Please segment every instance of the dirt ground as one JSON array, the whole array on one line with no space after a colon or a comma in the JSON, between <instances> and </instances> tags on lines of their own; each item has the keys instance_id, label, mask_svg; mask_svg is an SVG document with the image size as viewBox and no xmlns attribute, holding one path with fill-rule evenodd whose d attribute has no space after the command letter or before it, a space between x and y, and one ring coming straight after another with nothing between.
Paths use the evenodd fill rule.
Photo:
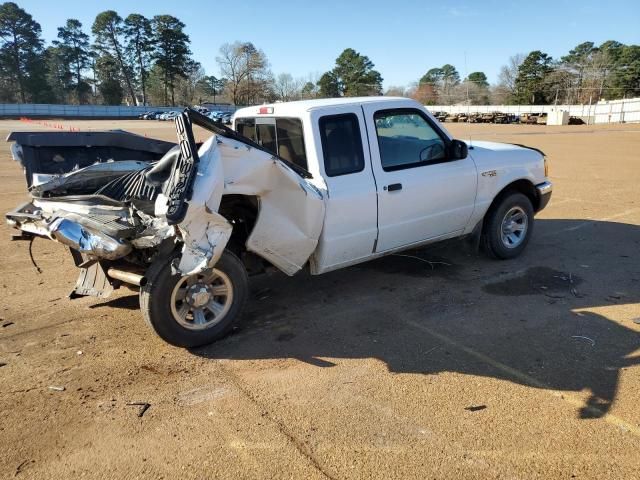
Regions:
<instances>
[{"instance_id":1,"label":"dirt ground","mask_svg":"<svg viewBox=\"0 0 640 480\"><path fill-rule=\"evenodd\" d=\"M42 274L30 262L27 242L9 242L9 227L0 226L0 478L305 479L379 478L639 478L640 382L640 125L556 127L446 124L457 137L512 142L538 147L547 153L555 186L552 202L537 218L534 235L524 256L512 261L492 261L452 243L390 257L317 277L301 274L291 278L276 274L252 278L252 298L240 327L222 342L191 351L170 347L154 335L140 317L136 292L124 289L108 300L66 298L77 277L71 258L62 246L41 239L33 243L33 256ZM8 143L0 152L0 210L7 211L26 198L22 172L10 158ZM172 140L172 124L152 121L101 122L53 122L93 130L120 128ZM13 130L39 130L49 127L15 121L1 121L0 135ZM134 402L151 404L142 417Z\"/></svg>"}]
</instances>

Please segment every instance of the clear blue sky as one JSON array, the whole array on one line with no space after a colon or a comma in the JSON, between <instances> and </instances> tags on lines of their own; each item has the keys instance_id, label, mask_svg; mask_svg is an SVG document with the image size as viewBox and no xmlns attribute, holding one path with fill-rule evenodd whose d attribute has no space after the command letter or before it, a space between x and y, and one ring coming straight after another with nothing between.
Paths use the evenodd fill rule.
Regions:
<instances>
[{"instance_id":1,"label":"clear blue sky","mask_svg":"<svg viewBox=\"0 0 640 480\"><path fill-rule=\"evenodd\" d=\"M482 1L370 0L261 1L249 0L215 1L193 0L14 0L40 23L47 43L56 37L58 28L70 17L80 19L88 33L97 13L107 9L114 9L123 17L134 12L150 17L159 14L171 14L182 20L191 39L192 52L209 74L217 74L216 54L221 44L238 40L252 42L266 53L274 73L288 72L295 76L306 76L312 72L321 73L331 68L335 59L344 48L350 47L369 57L383 76L385 86L404 85L416 80L430 68L448 63L455 65L461 75L478 70L485 71L491 82L495 81L500 68L511 55L539 49L557 58L582 41L599 43L611 39L626 43L640 44L640 0L577 0Z\"/></svg>"}]
</instances>

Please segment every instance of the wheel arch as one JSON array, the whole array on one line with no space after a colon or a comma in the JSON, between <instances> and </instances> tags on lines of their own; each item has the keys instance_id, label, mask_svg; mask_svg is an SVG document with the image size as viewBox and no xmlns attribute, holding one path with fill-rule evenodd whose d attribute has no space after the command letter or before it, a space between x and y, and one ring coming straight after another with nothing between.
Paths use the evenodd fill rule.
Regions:
<instances>
[{"instance_id":1,"label":"wheel arch","mask_svg":"<svg viewBox=\"0 0 640 480\"><path fill-rule=\"evenodd\" d=\"M529 179L521 178L510 183L503 187L494 198L486 212L483 218L487 217L505 197L512 193L522 193L531 201L534 211L537 212L539 208L540 202L535 186Z\"/></svg>"},{"instance_id":2,"label":"wheel arch","mask_svg":"<svg viewBox=\"0 0 640 480\"><path fill-rule=\"evenodd\" d=\"M227 245L229 249L239 256L247 250L246 243L256 224L259 215L260 205L259 197L254 195L232 194L225 194L222 197L218 212L228 220L233 226L232 234Z\"/></svg>"}]
</instances>

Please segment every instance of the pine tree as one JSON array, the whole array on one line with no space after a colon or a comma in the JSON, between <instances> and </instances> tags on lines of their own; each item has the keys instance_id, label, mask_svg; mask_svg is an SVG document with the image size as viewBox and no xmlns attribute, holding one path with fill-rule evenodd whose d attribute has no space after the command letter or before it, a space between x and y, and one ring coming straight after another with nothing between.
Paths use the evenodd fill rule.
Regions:
<instances>
[{"instance_id":1,"label":"pine tree","mask_svg":"<svg viewBox=\"0 0 640 480\"><path fill-rule=\"evenodd\" d=\"M137 101L132 82L132 73L131 68L125 60L124 48L122 44L122 38L124 34L123 20L114 10L108 10L98 14L92 27L92 32L95 37L94 47L101 55L111 57L103 63L108 64L113 58L116 62L118 72L124 81L130 98L133 105L137 105Z\"/></svg>"},{"instance_id":2,"label":"pine tree","mask_svg":"<svg viewBox=\"0 0 640 480\"><path fill-rule=\"evenodd\" d=\"M65 63L66 67L73 75L75 82L73 89L75 89L78 103L82 104L89 89L89 85L83 80L83 72L91 65L90 56L89 36L82 31L82 23L76 19L68 19L64 27L58 27L58 36L59 40L53 42L55 46L59 47L60 53Z\"/></svg>"},{"instance_id":3,"label":"pine tree","mask_svg":"<svg viewBox=\"0 0 640 480\"><path fill-rule=\"evenodd\" d=\"M318 82L319 91L319 95L323 97L346 96L379 95L382 93L382 77L378 71L374 69L374 65L368 57L360 54L353 49L347 47L336 60L335 66L331 71L324 73Z\"/></svg>"},{"instance_id":4,"label":"pine tree","mask_svg":"<svg viewBox=\"0 0 640 480\"><path fill-rule=\"evenodd\" d=\"M134 65L134 71L137 77L137 81L142 93L143 105L147 105L148 101L147 96L147 84L151 60L154 51L153 32L151 21L145 17L139 14L131 14L124 20L124 33L126 40L126 53L130 60L130 64Z\"/></svg>"},{"instance_id":5,"label":"pine tree","mask_svg":"<svg viewBox=\"0 0 640 480\"><path fill-rule=\"evenodd\" d=\"M12 91L17 91L19 99L22 103L39 99L43 94L42 90L47 90L43 60L43 41L41 37L41 26L28 13L13 2L7 2L0 5L0 70L3 76L2 83L6 85L8 96L12 96ZM13 89L10 85L17 83Z\"/></svg>"},{"instance_id":6,"label":"pine tree","mask_svg":"<svg viewBox=\"0 0 640 480\"><path fill-rule=\"evenodd\" d=\"M171 105L175 105L175 87L177 77L186 78L185 72L188 66L190 53L189 46L190 40L183 30L185 26L181 21L170 15L160 15L154 17L152 22L156 49L154 53L155 64L161 69L163 76L164 100L168 103L170 93Z\"/></svg>"},{"instance_id":7,"label":"pine tree","mask_svg":"<svg viewBox=\"0 0 640 480\"><path fill-rule=\"evenodd\" d=\"M552 58L548 55L540 51L533 51L527 56L518 69L518 74L515 81L516 91L516 101L521 104L542 104L546 103L545 81L547 76L552 70L551 66Z\"/></svg>"}]
</instances>

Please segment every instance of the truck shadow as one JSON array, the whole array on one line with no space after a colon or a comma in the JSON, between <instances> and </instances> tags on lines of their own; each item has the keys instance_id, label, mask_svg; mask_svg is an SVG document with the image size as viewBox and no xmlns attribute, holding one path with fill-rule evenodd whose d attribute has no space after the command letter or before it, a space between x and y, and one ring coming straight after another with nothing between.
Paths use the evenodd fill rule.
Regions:
<instances>
[{"instance_id":1,"label":"truck shadow","mask_svg":"<svg viewBox=\"0 0 640 480\"><path fill-rule=\"evenodd\" d=\"M317 277L302 273L293 278L278 274L253 279L253 298L238 329L223 341L192 351L199 356L214 359L272 359L293 358L320 367L333 367L337 359L375 358L385 362L390 372L431 375L448 372L490 377L536 388L573 392L588 390L590 397L578 413L581 418L601 418L612 406L618 390L620 371L640 364L640 355L633 355L640 347L640 334L632 319L617 312L615 321L604 316L617 305L640 303L640 262L636 259L640 249L640 227L628 224L579 220L536 220L536 231L526 254L515 260L500 263L467 253L457 245L438 246L389 257Z\"/></svg>"}]
</instances>

